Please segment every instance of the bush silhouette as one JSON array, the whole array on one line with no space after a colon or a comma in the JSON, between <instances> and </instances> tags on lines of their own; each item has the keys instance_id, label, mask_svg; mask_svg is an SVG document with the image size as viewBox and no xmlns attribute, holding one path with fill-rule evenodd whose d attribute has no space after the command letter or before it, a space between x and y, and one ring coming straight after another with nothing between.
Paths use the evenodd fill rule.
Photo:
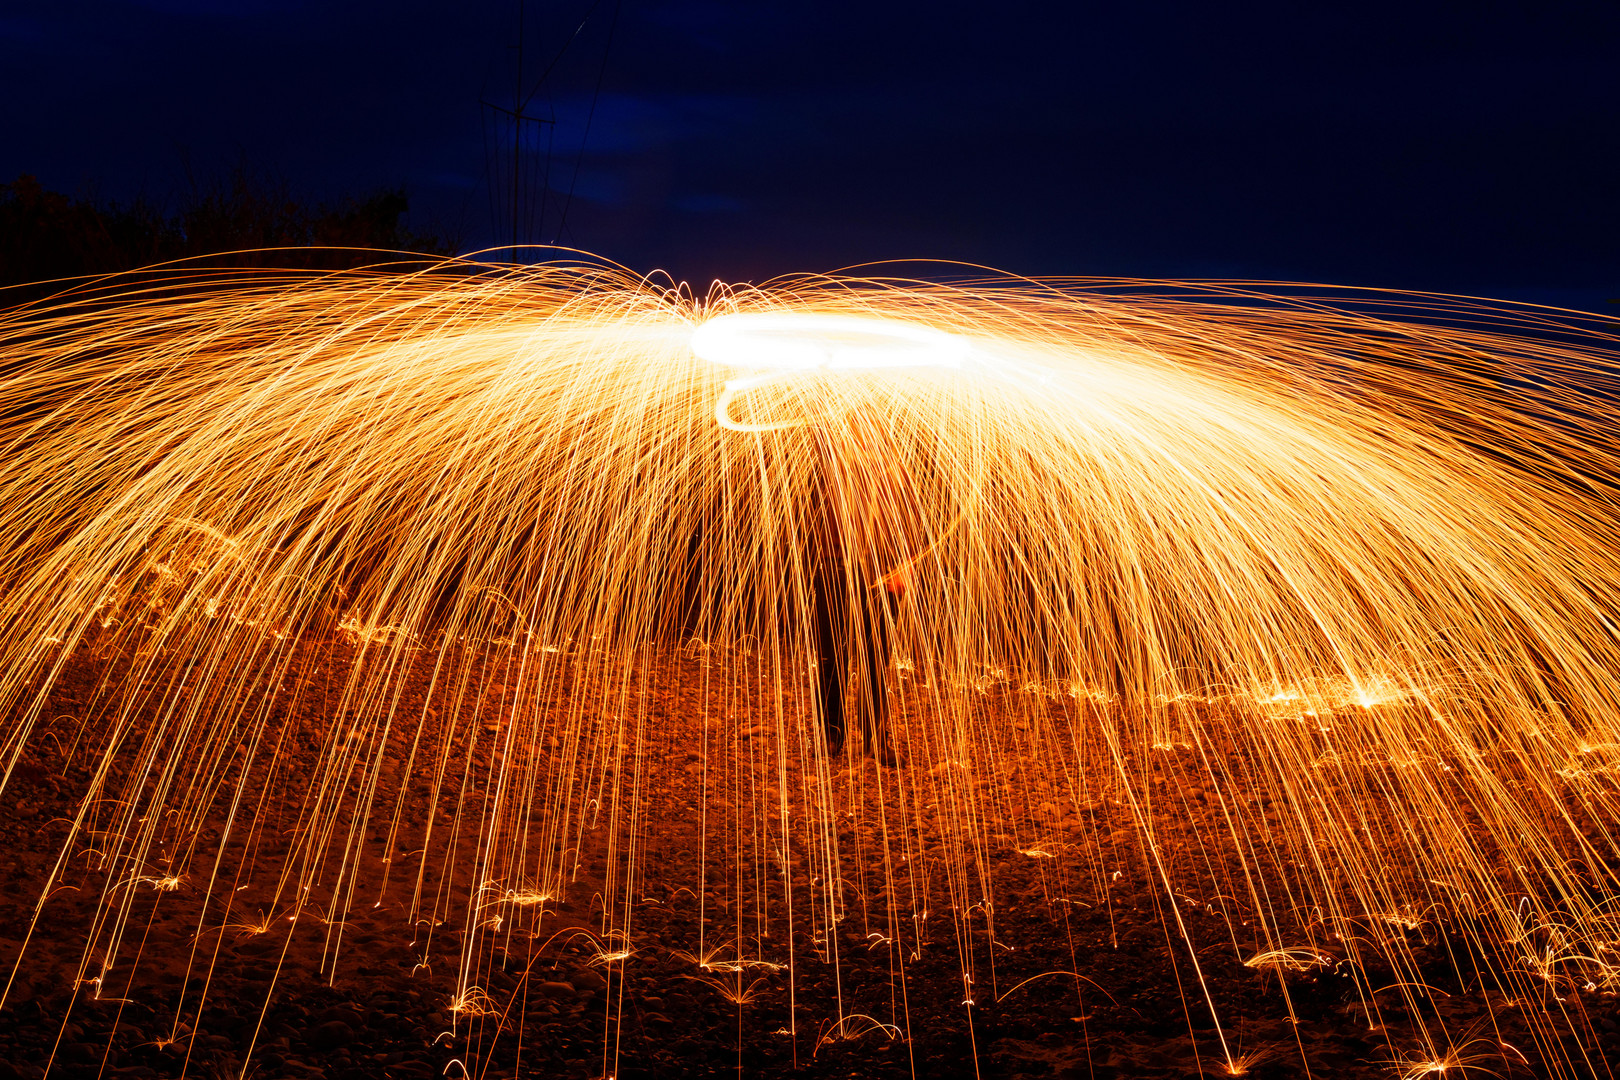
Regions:
<instances>
[{"instance_id":1,"label":"bush silhouette","mask_svg":"<svg viewBox=\"0 0 1620 1080\"><path fill-rule=\"evenodd\" d=\"M265 185L239 170L226 182L193 194L172 214L141 198L131 203L98 202L49 190L27 173L0 188L0 285L15 285L69 277L115 273L178 259L204 259L207 266L339 269L379 262L377 254L343 248L380 249L442 255L452 253L452 244L438 235L411 232L402 221L409 207L404 190L388 189L316 206L293 197L284 186Z\"/></svg>"}]
</instances>

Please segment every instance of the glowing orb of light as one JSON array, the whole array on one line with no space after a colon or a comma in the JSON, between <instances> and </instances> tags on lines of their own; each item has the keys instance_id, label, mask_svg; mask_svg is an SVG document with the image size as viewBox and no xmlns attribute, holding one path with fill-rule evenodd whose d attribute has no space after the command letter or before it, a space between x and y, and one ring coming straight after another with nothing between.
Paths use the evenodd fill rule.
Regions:
<instances>
[{"instance_id":1,"label":"glowing orb of light","mask_svg":"<svg viewBox=\"0 0 1620 1080\"><path fill-rule=\"evenodd\" d=\"M727 382L714 411L718 424L731 430L755 432L798 426L803 421L791 420L761 424L739 422L730 416L730 403L738 394L795 373L934 367L959 369L972 349L966 339L921 324L888 319L809 313L728 313L708 320L694 330L690 344L695 355L719 366L754 370L757 374Z\"/></svg>"}]
</instances>

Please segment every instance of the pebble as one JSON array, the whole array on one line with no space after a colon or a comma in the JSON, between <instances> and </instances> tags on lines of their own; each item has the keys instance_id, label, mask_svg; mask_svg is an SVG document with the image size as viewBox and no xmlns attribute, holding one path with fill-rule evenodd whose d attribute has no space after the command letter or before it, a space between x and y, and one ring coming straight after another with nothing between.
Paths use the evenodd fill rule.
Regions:
<instances>
[{"instance_id":1,"label":"pebble","mask_svg":"<svg viewBox=\"0 0 1620 1080\"><path fill-rule=\"evenodd\" d=\"M319 1049L334 1049L346 1046L353 1042L355 1035L353 1028L344 1020L331 1020L319 1025L310 1032L308 1039L311 1045Z\"/></svg>"},{"instance_id":2,"label":"pebble","mask_svg":"<svg viewBox=\"0 0 1620 1080\"><path fill-rule=\"evenodd\" d=\"M362 1016L358 1009L345 1005L339 1005L325 1010L315 1018L320 1022L340 1021L354 1028L364 1027Z\"/></svg>"},{"instance_id":3,"label":"pebble","mask_svg":"<svg viewBox=\"0 0 1620 1080\"><path fill-rule=\"evenodd\" d=\"M607 989L607 981L597 972L588 968L581 968L570 974L568 981L578 992L594 991L599 992Z\"/></svg>"}]
</instances>

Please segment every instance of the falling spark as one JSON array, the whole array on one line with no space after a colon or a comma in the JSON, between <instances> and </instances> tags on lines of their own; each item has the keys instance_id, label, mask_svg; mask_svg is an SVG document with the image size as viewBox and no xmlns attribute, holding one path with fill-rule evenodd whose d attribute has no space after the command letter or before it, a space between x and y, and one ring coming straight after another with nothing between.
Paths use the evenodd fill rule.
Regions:
<instances>
[{"instance_id":1,"label":"falling spark","mask_svg":"<svg viewBox=\"0 0 1620 1080\"><path fill-rule=\"evenodd\" d=\"M92 769L62 859L93 841L103 864L167 869L109 880L86 953L133 965L136 893L218 906L249 884L253 851L275 846L261 910L315 912L335 964L373 829L417 869L382 861L426 971L437 926L459 926L456 1022L507 1014L485 977L496 943L531 936L579 882L582 837L607 829L593 964L616 981L637 958L638 832L652 789L657 724L635 693L667 661L746 672L766 708L702 768L709 796L753 802L771 838L777 891L682 890L738 921L724 960L700 943L700 977L741 1009L809 952L836 960L848 861L837 836L848 783L821 757L811 701L816 534L826 513L860 548L844 581L846 610L866 604L878 576L905 567L887 678L930 705L897 721L907 767L877 779L962 842L990 833L977 777L1002 777L1080 805L1087 769L1111 774L1110 802L1137 825L1149 878L1168 901L1166 930L1201 980L1200 949L1175 902L1185 870L1159 841L1140 763L1150 747L1183 779L1203 767L1224 816L1228 895L1255 914L1244 962L1283 977L1327 966L1331 954L1290 944L1261 882L1273 879L1335 935L1352 971L1379 926L1411 931L1441 909L1465 915L1497 981L1517 994L1617 985L1614 746L1620 743L1620 526L1613 342L1542 313L1400 294L1365 303L1269 299L1242 289L1003 280L964 285L812 277L694 297L583 266L503 272L450 263L422 273L142 277L0 314L0 756L5 782L54 720L52 691L77 657L99 657L103 681L75 724ZM959 941L996 940L992 882L968 853L943 865ZM930 893L891 874L875 939L913 955L927 943ZM774 953L739 928L787 905L808 884L807 936ZM910 1031L906 1012L880 1019L838 1007L810 1047ZM335 689L293 795L295 720L317 674ZM1069 845L1105 889L1122 875L1099 841L1071 830ZM1253 810L1213 760L1233 753L1253 762ZM481 900L427 887L429 852L449 882L483 882ZM1482 1067L1439 1055L1399 1062L1407 1075ZM1424 995L1398 934L1383 946L1408 966L1397 994ZM389 757L404 759L419 788L380 782ZM273 928L235 915L214 929L254 937ZM1055 855L1029 838L1008 847L1044 864ZM1001 686L1023 690L989 711L978 700ZM1013 768L1016 754L1054 764L1038 775Z\"/></svg>"}]
</instances>

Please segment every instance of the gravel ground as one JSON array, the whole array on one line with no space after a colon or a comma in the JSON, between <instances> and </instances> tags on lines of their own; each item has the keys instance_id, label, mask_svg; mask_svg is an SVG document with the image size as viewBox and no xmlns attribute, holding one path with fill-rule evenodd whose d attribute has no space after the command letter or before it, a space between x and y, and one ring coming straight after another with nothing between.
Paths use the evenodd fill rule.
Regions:
<instances>
[{"instance_id":1,"label":"gravel ground","mask_svg":"<svg viewBox=\"0 0 1620 1080\"><path fill-rule=\"evenodd\" d=\"M885 770L853 753L829 766L813 758L802 702L769 699L755 658L690 654L661 660L616 683L576 672L548 681L543 697L520 695L510 651L491 647L465 691L434 690L424 663L394 676L402 713L428 721L360 730L340 685L360 658L350 642L297 651L276 690L256 700L256 724L187 736L173 786L137 766L145 747L169 747L152 710L139 711L91 805L85 802L112 728L97 688L125 671L88 650L68 665L0 801L0 956L12 978L0 1018L0 1078L238 1076L303 1078L801 1076L1173 1077L1226 1075L1230 1053L1255 1077L1604 1076L1620 1056L1614 988L1544 980L1536 997L1501 990L1465 908L1432 903L1350 940L1301 893L1300 849L1280 837L1284 811L1249 750L1123 749L1116 763L1098 736L1108 707L989 681L972 690L975 730L991 733L977 762L948 758L930 734L932 688L908 678L896 702L909 764ZM1262 963L1253 897L1273 897L1272 925L1297 948ZM1457 1056L1441 1074L1421 1032L1444 1029ZM138 865L121 839L149 827L152 846ZM301 828L313 799L329 833ZM1418 998L1389 987L1422 982Z\"/></svg>"}]
</instances>

